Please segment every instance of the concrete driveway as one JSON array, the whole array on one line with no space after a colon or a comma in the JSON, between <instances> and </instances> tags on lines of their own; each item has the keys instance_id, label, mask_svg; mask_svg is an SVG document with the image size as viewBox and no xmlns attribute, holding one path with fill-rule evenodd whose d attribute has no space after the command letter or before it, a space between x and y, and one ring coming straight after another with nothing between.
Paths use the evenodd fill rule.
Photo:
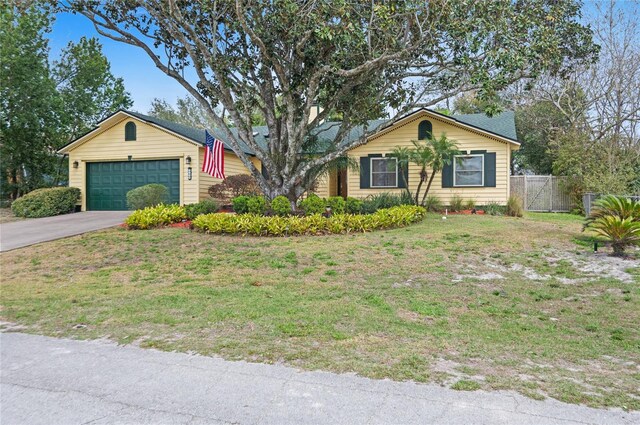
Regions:
<instances>
[{"instance_id":1,"label":"concrete driveway","mask_svg":"<svg viewBox=\"0 0 640 425\"><path fill-rule=\"evenodd\" d=\"M122 223L131 212L127 211L91 211L34 219L30 219L0 224L0 252L67 237L115 226Z\"/></svg>"},{"instance_id":2,"label":"concrete driveway","mask_svg":"<svg viewBox=\"0 0 640 425\"><path fill-rule=\"evenodd\" d=\"M640 413L597 409L550 400L537 401L512 392L461 392L433 385L367 379L353 375L341 375L323 372L306 372L283 366L226 361L218 358L154 351L131 346L120 346L104 340L90 341L68 340L16 333L2 333L0 337L0 417L2 425L21 424L220 424L464 424L572 425L581 424L640 424Z\"/></svg>"}]
</instances>

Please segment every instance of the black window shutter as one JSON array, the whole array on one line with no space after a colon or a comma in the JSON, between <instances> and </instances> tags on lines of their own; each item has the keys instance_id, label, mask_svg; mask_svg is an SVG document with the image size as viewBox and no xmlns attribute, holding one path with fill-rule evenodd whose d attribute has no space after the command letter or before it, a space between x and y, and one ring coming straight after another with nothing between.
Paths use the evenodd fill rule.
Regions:
<instances>
[{"instance_id":1,"label":"black window shutter","mask_svg":"<svg viewBox=\"0 0 640 425\"><path fill-rule=\"evenodd\" d=\"M404 165L399 164L398 166L398 170L397 177L398 188L407 188L408 182L409 182L408 171L408 164L402 164Z\"/></svg>"},{"instance_id":2,"label":"black window shutter","mask_svg":"<svg viewBox=\"0 0 640 425\"><path fill-rule=\"evenodd\" d=\"M496 153L494 152L484 153L484 187L496 187Z\"/></svg>"},{"instance_id":3,"label":"black window shutter","mask_svg":"<svg viewBox=\"0 0 640 425\"><path fill-rule=\"evenodd\" d=\"M419 123L418 130L418 140L422 140L430 138L432 134L432 124L429 120L424 120Z\"/></svg>"},{"instance_id":4,"label":"black window shutter","mask_svg":"<svg viewBox=\"0 0 640 425\"><path fill-rule=\"evenodd\" d=\"M453 187L453 162L456 159L452 159L451 163L447 164L445 164L442 170L442 187L445 188L449 188Z\"/></svg>"},{"instance_id":5,"label":"black window shutter","mask_svg":"<svg viewBox=\"0 0 640 425\"><path fill-rule=\"evenodd\" d=\"M262 176L266 179L269 179L268 171L267 170L261 162L261 172Z\"/></svg>"},{"instance_id":6,"label":"black window shutter","mask_svg":"<svg viewBox=\"0 0 640 425\"><path fill-rule=\"evenodd\" d=\"M367 155L367 157L360 157L360 188L363 189L370 188L370 159Z\"/></svg>"}]
</instances>

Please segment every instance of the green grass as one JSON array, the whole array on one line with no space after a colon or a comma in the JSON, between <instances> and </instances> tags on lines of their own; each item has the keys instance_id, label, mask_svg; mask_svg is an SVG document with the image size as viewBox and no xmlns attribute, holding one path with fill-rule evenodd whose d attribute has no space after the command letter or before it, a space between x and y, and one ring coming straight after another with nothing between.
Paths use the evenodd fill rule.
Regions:
<instances>
[{"instance_id":1,"label":"green grass","mask_svg":"<svg viewBox=\"0 0 640 425\"><path fill-rule=\"evenodd\" d=\"M451 388L456 390L463 391L473 391L477 390L481 388L481 386L478 382L467 380L459 380L451 386Z\"/></svg>"},{"instance_id":2,"label":"green grass","mask_svg":"<svg viewBox=\"0 0 640 425\"><path fill-rule=\"evenodd\" d=\"M637 366L640 362L640 274L635 261L629 260L628 270L636 283L627 283L583 271L569 259L590 260L590 248L575 242L581 235L581 216L529 214L523 219L485 216L450 216L446 221L435 215L412 227L357 235L285 238L251 238L212 236L175 228L149 231L106 230L0 254L3 277L0 295L2 320L26 326L28 332L83 339L102 338L165 350L190 351L252 361L289 364L300 368L359 373L367 377L451 384L461 390L513 389L535 398L545 395L569 402L640 409ZM546 280L530 280L519 267L547 276ZM457 366L445 372L437 365L443 358ZM489 273L499 274L501 278L482 278Z\"/></svg>"}]
</instances>

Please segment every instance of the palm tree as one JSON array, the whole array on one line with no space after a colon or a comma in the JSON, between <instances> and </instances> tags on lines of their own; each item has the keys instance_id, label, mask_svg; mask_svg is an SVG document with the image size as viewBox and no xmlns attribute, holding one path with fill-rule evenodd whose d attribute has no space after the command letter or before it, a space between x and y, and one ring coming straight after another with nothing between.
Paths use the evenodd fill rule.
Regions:
<instances>
[{"instance_id":1,"label":"palm tree","mask_svg":"<svg viewBox=\"0 0 640 425\"><path fill-rule=\"evenodd\" d=\"M458 148L456 141L448 138L443 132L439 138L431 137L426 141L430 151L432 152L431 160L429 167L431 170L431 174L421 202L423 205L430 189L435 175L443 170L445 166L452 164L455 156L461 154Z\"/></svg>"},{"instance_id":2,"label":"palm tree","mask_svg":"<svg viewBox=\"0 0 640 425\"><path fill-rule=\"evenodd\" d=\"M392 152L392 156L396 158L400 167L408 167L410 163L416 164L420 169L420 177L414 198L415 205L423 205L431 187L434 178L437 173L441 172L445 165L451 164L455 155L460 154L455 141L447 138L445 133L444 132L437 140L431 136L429 138L419 141L412 141L413 148L396 146ZM428 181L427 187L420 202L420 195L423 184ZM403 177L408 193L409 189L403 173Z\"/></svg>"},{"instance_id":3,"label":"palm tree","mask_svg":"<svg viewBox=\"0 0 640 425\"><path fill-rule=\"evenodd\" d=\"M428 138L423 145L418 141L412 141L414 147L411 151L410 156L412 162L420 167L420 179L416 190L415 199L415 204L419 206L419 196L423 183L427 180L428 174L427 168L430 168L434 158L434 152L431 147Z\"/></svg>"},{"instance_id":4,"label":"palm tree","mask_svg":"<svg viewBox=\"0 0 640 425\"><path fill-rule=\"evenodd\" d=\"M411 158L412 151L407 147L396 146L393 150L390 156L397 158L398 167L401 169L408 169ZM401 173L402 178L407 192L410 194L410 190L408 184L405 173Z\"/></svg>"}]
</instances>

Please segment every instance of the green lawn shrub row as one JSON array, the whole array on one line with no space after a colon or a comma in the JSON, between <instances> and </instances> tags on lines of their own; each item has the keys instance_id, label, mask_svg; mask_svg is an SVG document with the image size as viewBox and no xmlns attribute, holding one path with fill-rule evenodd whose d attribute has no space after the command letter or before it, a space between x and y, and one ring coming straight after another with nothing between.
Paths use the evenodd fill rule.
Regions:
<instances>
[{"instance_id":1,"label":"green lawn shrub row","mask_svg":"<svg viewBox=\"0 0 640 425\"><path fill-rule=\"evenodd\" d=\"M56 187L52 188L37 189L23 196L12 203L11 207L13 214L19 217L34 218L53 216L73 212L80 197L80 189L72 187Z\"/></svg>"},{"instance_id":2,"label":"green lawn shrub row","mask_svg":"<svg viewBox=\"0 0 640 425\"><path fill-rule=\"evenodd\" d=\"M129 229L140 229L144 230L158 227L180 222L188 218L184 207L174 204L168 205L160 204L155 206L143 208L135 211L126 219L125 223Z\"/></svg>"},{"instance_id":3,"label":"green lawn shrub row","mask_svg":"<svg viewBox=\"0 0 640 425\"><path fill-rule=\"evenodd\" d=\"M404 226L420 221L425 217L426 211L423 207L413 206L399 206L386 209L379 210L372 214L365 215L349 214L335 214L328 218L318 214L301 217L297 216L265 216L250 214L233 215L229 214L208 214L197 217L193 222L193 227L197 230L209 233L220 234L234 234L260 236L280 236L358 233Z\"/></svg>"},{"instance_id":4,"label":"green lawn shrub row","mask_svg":"<svg viewBox=\"0 0 640 425\"><path fill-rule=\"evenodd\" d=\"M126 219L125 223L129 229L148 229L155 228L187 220L192 220L201 215L214 213L218 211L219 207L218 203L213 200L206 199L197 203L181 206L174 204L161 204L136 210Z\"/></svg>"}]
</instances>

